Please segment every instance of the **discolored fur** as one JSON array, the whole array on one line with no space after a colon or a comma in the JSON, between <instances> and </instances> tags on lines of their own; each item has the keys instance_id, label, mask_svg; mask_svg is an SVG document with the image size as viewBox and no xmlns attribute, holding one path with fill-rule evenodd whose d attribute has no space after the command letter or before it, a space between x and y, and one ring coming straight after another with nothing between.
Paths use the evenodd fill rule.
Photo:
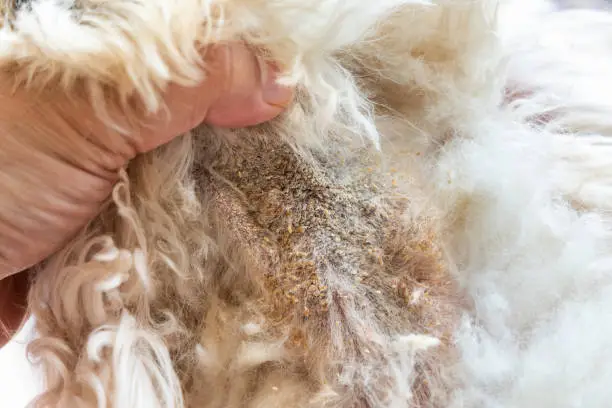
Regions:
<instances>
[{"instance_id":1,"label":"discolored fur","mask_svg":"<svg viewBox=\"0 0 612 408\"><path fill-rule=\"evenodd\" d=\"M372 149L357 147L348 152L342 143L332 138L325 150L307 156L284 142L269 128L258 131L236 132L234 144L215 134L199 135L202 153L197 172L203 180L203 196L210 197L217 235L230 232L232 252L224 258L235 261L220 269L213 279L221 309L250 304L250 318L259 328L256 338L278 339L287 349L286 362L276 367L261 367L246 385L248 395L269 392L270 387L283 388L283 376L294 376L309 387L299 392L305 402L323 388L337 392L347 406L376 406L390 402L395 380L388 372L394 358L389 340L407 333L417 333L446 339L446 348L455 320L452 285L430 221L415 219L405 213L411 201L397 193L392 175L381 172ZM427 359L420 362L420 374L434 382L438 368ZM422 383L416 385L423 404L430 404ZM201 393L207 387L193 385ZM339 385L338 376L346 376ZM277 378L268 384L267 377Z\"/></svg>"}]
</instances>

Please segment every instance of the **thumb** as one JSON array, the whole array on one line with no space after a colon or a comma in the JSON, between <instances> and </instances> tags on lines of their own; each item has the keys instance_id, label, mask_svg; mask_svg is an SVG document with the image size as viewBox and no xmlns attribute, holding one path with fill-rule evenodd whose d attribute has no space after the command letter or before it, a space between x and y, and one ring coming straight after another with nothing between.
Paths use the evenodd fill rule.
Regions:
<instances>
[{"instance_id":1,"label":"thumb","mask_svg":"<svg viewBox=\"0 0 612 408\"><path fill-rule=\"evenodd\" d=\"M268 63L257 57L243 43L209 47L204 56L206 67L206 79L195 87L185 87L171 83L163 97L168 110L157 113L145 126L155 134L147 136L142 151L150 150L203 123L223 127L240 127L253 126L275 118L289 105L293 96L293 90L276 83L278 69L272 64Z\"/></svg>"},{"instance_id":2,"label":"thumb","mask_svg":"<svg viewBox=\"0 0 612 408\"><path fill-rule=\"evenodd\" d=\"M241 127L255 125L272 119L278 115L285 109L292 99L292 90L281 86L276 83L278 71L275 66L254 55L249 49L242 45L233 45L212 50L216 64L211 67L211 74L205 86L209 89L217 84L224 83L223 87L216 85L219 93L217 99L213 101L204 120L211 125L226 127Z\"/></svg>"}]
</instances>

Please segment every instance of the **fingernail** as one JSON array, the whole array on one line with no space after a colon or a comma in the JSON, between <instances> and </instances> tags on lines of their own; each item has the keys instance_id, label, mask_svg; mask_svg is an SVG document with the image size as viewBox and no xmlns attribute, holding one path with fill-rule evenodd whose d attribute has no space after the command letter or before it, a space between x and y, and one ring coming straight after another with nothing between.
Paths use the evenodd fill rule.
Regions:
<instances>
[{"instance_id":1,"label":"fingernail","mask_svg":"<svg viewBox=\"0 0 612 408\"><path fill-rule=\"evenodd\" d=\"M289 105L293 97L293 93L291 89L287 87L279 85L276 81L279 71L277 67L273 64L266 62L262 58L258 58L261 73L262 95L263 100L270 105L278 107L285 108Z\"/></svg>"}]
</instances>

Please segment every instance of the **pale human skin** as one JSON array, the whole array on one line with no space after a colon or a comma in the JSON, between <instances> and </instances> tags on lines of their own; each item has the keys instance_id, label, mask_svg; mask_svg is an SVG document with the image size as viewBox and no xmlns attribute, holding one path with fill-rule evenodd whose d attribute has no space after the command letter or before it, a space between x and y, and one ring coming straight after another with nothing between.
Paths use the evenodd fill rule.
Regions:
<instances>
[{"instance_id":1,"label":"pale human skin","mask_svg":"<svg viewBox=\"0 0 612 408\"><path fill-rule=\"evenodd\" d=\"M209 73L200 85L189 88L170 85L163 97L168 111L148 116L142 124L130 130L130 137L119 134L103 124L87 103L74 103L73 99L35 97L25 91L11 92L8 81L0 76L0 319L5 327L12 331L21 321L24 316L28 277L23 271L50 256L98 213L101 203L108 198L117 179L119 170L132 158L166 143L202 123L228 127L244 127L268 121L279 115L292 99L292 90L275 84L276 69L267 63L264 67L244 45L234 44L207 50L206 61ZM0 345L7 341L11 334L0 329Z\"/></svg>"}]
</instances>

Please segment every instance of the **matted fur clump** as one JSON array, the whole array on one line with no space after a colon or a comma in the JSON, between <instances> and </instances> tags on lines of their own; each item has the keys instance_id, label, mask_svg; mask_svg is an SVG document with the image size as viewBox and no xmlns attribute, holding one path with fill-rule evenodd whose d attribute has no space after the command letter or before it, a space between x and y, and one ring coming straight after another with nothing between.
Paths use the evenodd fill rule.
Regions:
<instances>
[{"instance_id":1,"label":"matted fur clump","mask_svg":"<svg viewBox=\"0 0 612 408\"><path fill-rule=\"evenodd\" d=\"M491 1L343 0L36 0L6 3L0 41L0 64L13 70L21 86L57 87L57 92L86 92L101 116L113 127L108 103L128 117L135 114L129 102L137 95L151 111L160 107L160 92L170 80L185 84L201 79L199 46L238 39L252 45L262 57L276 60L285 70L283 82L297 86L296 100L286 113L269 124L238 131L204 127L130 163L105 210L65 248L43 264L29 295L37 333L28 350L44 371L47 389L34 403L40 407L444 407L607 406L612 369L597 364L611 356L612 329L601 326L610 308L610 231L608 225L612 153L606 137L612 123L609 102L602 96L604 69L581 65L538 37L549 28L561 32L573 23L584 40L576 55L609 51L612 18L605 14L578 14L568 17L532 9L520 28L514 13L528 3Z\"/></svg>"}]
</instances>

